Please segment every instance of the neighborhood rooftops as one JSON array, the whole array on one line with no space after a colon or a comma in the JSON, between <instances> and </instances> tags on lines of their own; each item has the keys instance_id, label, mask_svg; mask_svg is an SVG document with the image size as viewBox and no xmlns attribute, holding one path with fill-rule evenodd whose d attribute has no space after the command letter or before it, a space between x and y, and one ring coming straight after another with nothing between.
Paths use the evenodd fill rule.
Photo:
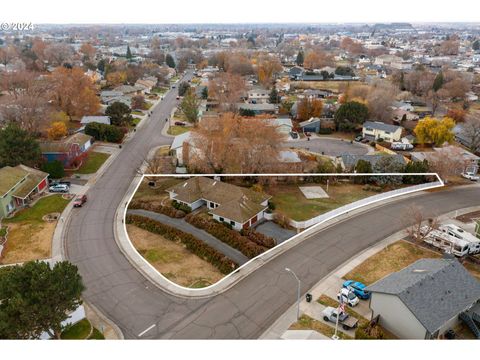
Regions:
<instances>
[{"instance_id":1,"label":"neighborhood rooftops","mask_svg":"<svg viewBox=\"0 0 480 360\"><path fill-rule=\"evenodd\" d=\"M77 133L69 137L60 141L40 142L40 146L42 153L61 153L68 152L72 145L76 144L81 147L93 138L89 135L81 133Z\"/></svg>"},{"instance_id":2,"label":"neighborhood rooftops","mask_svg":"<svg viewBox=\"0 0 480 360\"><path fill-rule=\"evenodd\" d=\"M463 266L455 259L421 259L400 271L392 274L367 287L368 291L393 295L397 296L431 334L438 330L446 322L467 309L474 303L480 299L480 282L471 276Z\"/></svg>"},{"instance_id":3,"label":"neighborhood rooftops","mask_svg":"<svg viewBox=\"0 0 480 360\"><path fill-rule=\"evenodd\" d=\"M399 126L388 124L382 122L378 122L366 121L363 125L364 128L370 128L393 133L402 127Z\"/></svg>"},{"instance_id":4,"label":"neighborhood rooftops","mask_svg":"<svg viewBox=\"0 0 480 360\"><path fill-rule=\"evenodd\" d=\"M110 117L108 116L83 116L81 120L81 124L86 124L94 122L104 124L110 125L111 124Z\"/></svg>"},{"instance_id":5,"label":"neighborhood rooftops","mask_svg":"<svg viewBox=\"0 0 480 360\"><path fill-rule=\"evenodd\" d=\"M174 199L178 201L190 204L203 199L204 200L218 204L219 206L209 211L213 214L229 219L242 224L247 221L267 207L267 205L262 205L272 196L262 193L256 192L246 188L211 179L206 177L193 177L166 190L167 192L175 194Z\"/></svg>"},{"instance_id":6,"label":"neighborhood rooftops","mask_svg":"<svg viewBox=\"0 0 480 360\"><path fill-rule=\"evenodd\" d=\"M0 169L0 196L4 196L6 194L19 183L23 181L23 183L16 189L12 195L19 198L25 198L33 191L38 184L48 176L48 174L36 169L31 168L24 165L18 165L14 167L7 166Z\"/></svg>"}]
</instances>

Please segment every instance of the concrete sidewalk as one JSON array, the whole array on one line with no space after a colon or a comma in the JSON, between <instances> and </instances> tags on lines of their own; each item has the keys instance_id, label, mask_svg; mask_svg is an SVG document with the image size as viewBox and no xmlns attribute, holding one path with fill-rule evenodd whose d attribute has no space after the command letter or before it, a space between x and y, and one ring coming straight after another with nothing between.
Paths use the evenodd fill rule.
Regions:
<instances>
[{"instance_id":1,"label":"concrete sidewalk","mask_svg":"<svg viewBox=\"0 0 480 360\"><path fill-rule=\"evenodd\" d=\"M188 223L185 220L173 218L166 215L141 209L136 209L134 210L128 210L126 214L140 215L173 227L178 229L186 233L190 234L203 241L210 246L223 254L240 265L242 265L250 259L244 255L239 251L229 246L207 232Z\"/></svg>"}]
</instances>

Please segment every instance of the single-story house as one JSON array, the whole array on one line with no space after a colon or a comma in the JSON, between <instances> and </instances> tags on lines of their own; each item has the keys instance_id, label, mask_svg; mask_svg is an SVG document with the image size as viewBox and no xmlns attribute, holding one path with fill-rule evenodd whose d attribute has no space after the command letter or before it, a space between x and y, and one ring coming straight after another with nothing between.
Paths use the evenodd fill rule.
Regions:
<instances>
[{"instance_id":1,"label":"single-story house","mask_svg":"<svg viewBox=\"0 0 480 360\"><path fill-rule=\"evenodd\" d=\"M393 273L365 288L372 293L369 305L372 312L372 319L379 315L379 324L386 329L402 339L435 339L440 337L459 323L461 319L470 318L466 321L471 327L475 326L480 336L480 282L476 279L454 258L445 258L441 259L421 259L400 271Z\"/></svg>"},{"instance_id":2,"label":"single-story house","mask_svg":"<svg viewBox=\"0 0 480 360\"><path fill-rule=\"evenodd\" d=\"M343 154L335 159L335 163L336 165L340 164L345 171L350 172L354 170L359 160L363 160L369 162L372 166L373 169L379 161L384 159L387 157L392 159L391 161L399 164L400 165L406 165L406 161L404 156L399 154L394 155L384 154L361 155L347 154Z\"/></svg>"},{"instance_id":3,"label":"single-story house","mask_svg":"<svg viewBox=\"0 0 480 360\"><path fill-rule=\"evenodd\" d=\"M81 120L81 124L84 125L95 122L98 123L104 124L111 125L111 121L109 116L83 116Z\"/></svg>"},{"instance_id":4,"label":"single-story house","mask_svg":"<svg viewBox=\"0 0 480 360\"><path fill-rule=\"evenodd\" d=\"M333 119L327 118L322 118L314 117L307 120L299 123L299 127L301 128L303 132L306 132L319 133L321 129L329 129L334 130L335 128L335 123Z\"/></svg>"},{"instance_id":5,"label":"single-story house","mask_svg":"<svg viewBox=\"0 0 480 360\"><path fill-rule=\"evenodd\" d=\"M272 196L264 194L217 180L205 177L193 177L187 180L167 189L170 199L174 200L188 206L193 210L205 205L215 220L229 224L234 229L239 231L251 227L264 218L264 213L268 207L268 201Z\"/></svg>"},{"instance_id":6,"label":"single-story house","mask_svg":"<svg viewBox=\"0 0 480 360\"><path fill-rule=\"evenodd\" d=\"M143 90L146 93L150 93L153 87L155 87L157 83L157 79L154 77L146 77L148 78L138 79L135 83L135 87L136 87Z\"/></svg>"},{"instance_id":7,"label":"single-story house","mask_svg":"<svg viewBox=\"0 0 480 360\"><path fill-rule=\"evenodd\" d=\"M456 158L462 161L464 166L476 166L480 165L480 157L458 146L453 145L450 145L433 149L433 152L411 152L412 160L421 161L425 160L430 161L434 161L438 159L443 157L450 158ZM463 166L459 171L463 171L464 170Z\"/></svg>"},{"instance_id":8,"label":"single-story house","mask_svg":"<svg viewBox=\"0 0 480 360\"><path fill-rule=\"evenodd\" d=\"M274 119L268 119L268 121L272 123L272 125L276 127L278 132L287 137L292 132L293 126L293 125L292 121L289 116L279 116L278 118Z\"/></svg>"},{"instance_id":9,"label":"single-story house","mask_svg":"<svg viewBox=\"0 0 480 360\"><path fill-rule=\"evenodd\" d=\"M58 160L62 162L65 167L70 167L74 160L89 149L92 144L92 137L82 133L77 133L65 139L58 141L49 141L40 143L40 148L44 159L48 162Z\"/></svg>"},{"instance_id":10,"label":"single-story house","mask_svg":"<svg viewBox=\"0 0 480 360\"><path fill-rule=\"evenodd\" d=\"M395 142L400 140L402 135L403 128L400 126L392 125L381 122L366 121L363 125L362 131L363 137L371 140L375 140L382 139L388 142Z\"/></svg>"},{"instance_id":11,"label":"single-story house","mask_svg":"<svg viewBox=\"0 0 480 360\"><path fill-rule=\"evenodd\" d=\"M276 111L276 107L274 104L264 103L259 104L243 103L238 103L237 106L239 110L247 110L252 111L256 114L254 115L267 114L274 114Z\"/></svg>"},{"instance_id":12,"label":"single-story house","mask_svg":"<svg viewBox=\"0 0 480 360\"><path fill-rule=\"evenodd\" d=\"M295 66L291 68L290 69L288 73L291 80L296 80L304 73L304 69L300 67L296 66Z\"/></svg>"},{"instance_id":13,"label":"single-story house","mask_svg":"<svg viewBox=\"0 0 480 360\"><path fill-rule=\"evenodd\" d=\"M26 205L39 194L45 191L48 187L48 183L47 179L49 174L36 169L31 168L24 165L18 165L14 167L7 166L0 169L0 219L9 215L14 211L23 207Z\"/></svg>"}]
</instances>

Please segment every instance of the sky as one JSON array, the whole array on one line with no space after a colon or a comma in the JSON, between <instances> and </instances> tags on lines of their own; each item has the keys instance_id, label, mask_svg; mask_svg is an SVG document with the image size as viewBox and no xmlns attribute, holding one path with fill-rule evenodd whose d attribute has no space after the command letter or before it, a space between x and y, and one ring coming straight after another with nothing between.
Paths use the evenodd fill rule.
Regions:
<instances>
[{"instance_id":1,"label":"sky","mask_svg":"<svg viewBox=\"0 0 480 360\"><path fill-rule=\"evenodd\" d=\"M353 22L360 23L383 22L479 22L480 0L342 0L338 1L314 0L161 0L83 0L79 1L57 0L27 0L15 1L3 0L0 12L0 22L17 22L38 24L45 23L74 23L78 24L109 23L147 23L152 24L171 23L332 23Z\"/></svg>"}]
</instances>

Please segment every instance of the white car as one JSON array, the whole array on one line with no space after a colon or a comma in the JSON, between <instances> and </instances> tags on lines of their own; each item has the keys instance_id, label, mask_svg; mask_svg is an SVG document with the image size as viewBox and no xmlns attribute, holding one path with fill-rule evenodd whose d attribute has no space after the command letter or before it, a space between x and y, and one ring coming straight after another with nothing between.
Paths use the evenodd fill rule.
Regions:
<instances>
[{"instance_id":1,"label":"white car","mask_svg":"<svg viewBox=\"0 0 480 360\"><path fill-rule=\"evenodd\" d=\"M352 307L356 306L359 302L359 299L355 294L352 289L346 288L342 288L338 294L337 295L337 299L342 302L347 304Z\"/></svg>"},{"instance_id":2,"label":"white car","mask_svg":"<svg viewBox=\"0 0 480 360\"><path fill-rule=\"evenodd\" d=\"M480 176L477 175L472 172L466 172L461 174L464 178L472 181L476 181L480 180Z\"/></svg>"},{"instance_id":3,"label":"white car","mask_svg":"<svg viewBox=\"0 0 480 360\"><path fill-rule=\"evenodd\" d=\"M53 193L65 193L69 192L69 186L65 184L56 184L54 185L49 187L49 191Z\"/></svg>"}]
</instances>

